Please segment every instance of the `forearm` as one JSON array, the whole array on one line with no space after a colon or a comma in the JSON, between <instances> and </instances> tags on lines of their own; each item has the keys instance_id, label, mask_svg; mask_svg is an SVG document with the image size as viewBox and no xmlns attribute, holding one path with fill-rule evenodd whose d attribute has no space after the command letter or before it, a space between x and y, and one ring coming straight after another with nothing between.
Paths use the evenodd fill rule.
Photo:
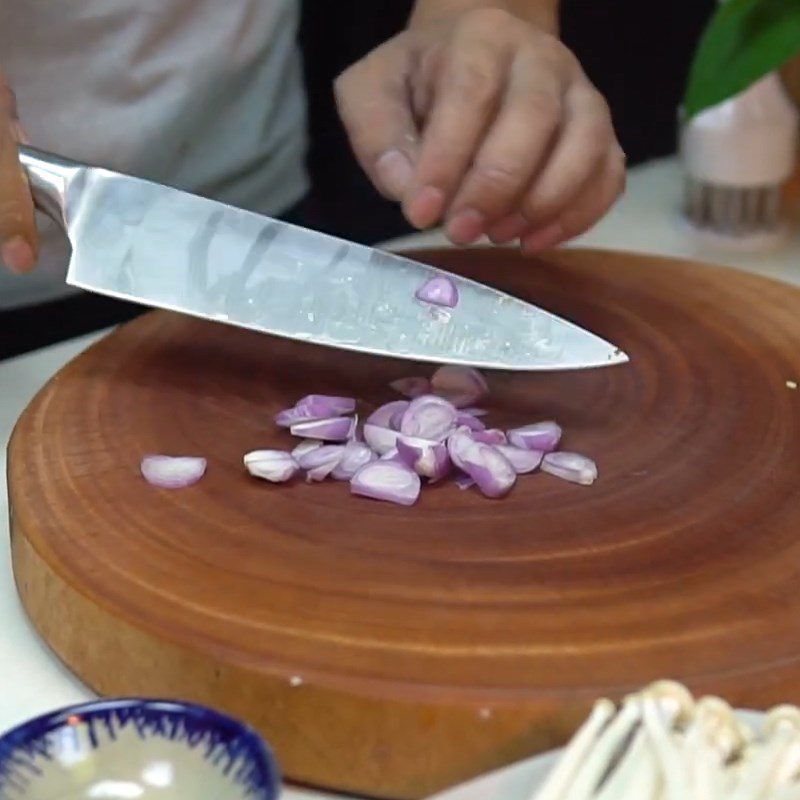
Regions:
<instances>
[{"instance_id":1,"label":"forearm","mask_svg":"<svg viewBox=\"0 0 800 800\"><path fill-rule=\"evenodd\" d=\"M559 0L416 0L410 22L411 26L446 20L470 10L493 8L504 10L534 25L557 35L559 26L558 22Z\"/></svg>"}]
</instances>

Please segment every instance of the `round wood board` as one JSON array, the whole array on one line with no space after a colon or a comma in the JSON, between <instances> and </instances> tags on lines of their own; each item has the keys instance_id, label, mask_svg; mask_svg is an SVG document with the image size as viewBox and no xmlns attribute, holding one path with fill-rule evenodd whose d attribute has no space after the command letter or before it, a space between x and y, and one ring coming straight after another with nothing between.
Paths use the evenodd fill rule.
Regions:
<instances>
[{"instance_id":1,"label":"round wood board","mask_svg":"<svg viewBox=\"0 0 800 800\"><path fill-rule=\"evenodd\" d=\"M423 370L413 365L292 343L159 312L125 326L67 366L36 398L17 425L9 455L13 559L20 595L39 632L78 675L103 694L181 697L203 702L248 719L273 745L288 778L315 786L392 798L415 798L564 741L598 694L617 696L652 679L671 677L745 707L800 700L800 396L786 384L800 378L800 291L729 270L618 253L571 251L532 262L507 249L419 252L417 257L494 284L586 326L629 352L630 365L565 374L491 374L490 420L501 426L554 417L565 427L564 447L593 455L601 473L594 487L580 487L540 474L523 478L508 499L493 502L449 484L425 490L417 507L404 508L351 497L346 484L272 486L246 476L241 455L251 449L289 446L289 437L270 422L274 413L308 392L353 394L375 405L390 399L389 380ZM157 491L139 477L139 459L146 452L205 455L210 465L204 481L184 491Z\"/></svg>"}]
</instances>

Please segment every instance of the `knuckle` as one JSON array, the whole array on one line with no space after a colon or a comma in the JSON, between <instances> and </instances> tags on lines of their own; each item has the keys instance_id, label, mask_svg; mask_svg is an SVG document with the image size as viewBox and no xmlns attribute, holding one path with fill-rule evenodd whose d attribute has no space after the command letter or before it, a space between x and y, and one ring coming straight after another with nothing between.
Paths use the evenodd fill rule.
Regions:
<instances>
[{"instance_id":1,"label":"knuckle","mask_svg":"<svg viewBox=\"0 0 800 800\"><path fill-rule=\"evenodd\" d=\"M557 217L565 205L566 199L566 192L557 190L546 193L534 192L524 199L523 204L523 213L526 218L535 223L551 219Z\"/></svg>"},{"instance_id":2,"label":"knuckle","mask_svg":"<svg viewBox=\"0 0 800 800\"><path fill-rule=\"evenodd\" d=\"M586 116L583 122L583 133L584 145L596 159L606 154L611 148L613 140L613 130L609 116L600 114L593 113Z\"/></svg>"},{"instance_id":3,"label":"knuckle","mask_svg":"<svg viewBox=\"0 0 800 800\"><path fill-rule=\"evenodd\" d=\"M359 63L356 63L345 70L334 79L333 86L334 95L336 102L340 105L344 103L350 91L352 85L357 76L359 69Z\"/></svg>"},{"instance_id":4,"label":"knuckle","mask_svg":"<svg viewBox=\"0 0 800 800\"><path fill-rule=\"evenodd\" d=\"M562 114L562 107L560 99L556 96L546 91L537 90L530 93L527 99L527 104L529 112L532 116L535 116L538 122L553 127L557 126L560 122Z\"/></svg>"},{"instance_id":5,"label":"knuckle","mask_svg":"<svg viewBox=\"0 0 800 800\"><path fill-rule=\"evenodd\" d=\"M507 10L499 8L482 8L472 10L463 16L461 24L463 28L480 32L504 30L518 23L518 19Z\"/></svg>"},{"instance_id":6,"label":"knuckle","mask_svg":"<svg viewBox=\"0 0 800 800\"><path fill-rule=\"evenodd\" d=\"M568 212L561 216L560 223L566 237L571 238L575 237L583 233L590 228L593 223L600 215L590 214L584 211Z\"/></svg>"},{"instance_id":7,"label":"knuckle","mask_svg":"<svg viewBox=\"0 0 800 800\"><path fill-rule=\"evenodd\" d=\"M519 190L521 182L521 174L519 166L495 161L490 163L478 163L475 168L475 177L479 192L488 192L494 197L505 197L513 195Z\"/></svg>"},{"instance_id":8,"label":"knuckle","mask_svg":"<svg viewBox=\"0 0 800 800\"><path fill-rule=\"evenodd\" d=\"M529 40L524 51L533 62L548 66L555 71L572 70L576 67L580 68L578 60L571 50L564 45L558 37L548 33L538 33L534 39Z\"/></svg>"},{"instance_id":9,"label":"knuckle","mask_svg":"<svg viewBox=\"0 0 800 800\"><path fill-rule=\"evenodd\" d=\"M448 81L446 88L448 94L458 102L465 103L482 108L491 104L494 100L498 84L496 68L482 61L472 60L453 72Z\"/></svg>"}]
</instances>

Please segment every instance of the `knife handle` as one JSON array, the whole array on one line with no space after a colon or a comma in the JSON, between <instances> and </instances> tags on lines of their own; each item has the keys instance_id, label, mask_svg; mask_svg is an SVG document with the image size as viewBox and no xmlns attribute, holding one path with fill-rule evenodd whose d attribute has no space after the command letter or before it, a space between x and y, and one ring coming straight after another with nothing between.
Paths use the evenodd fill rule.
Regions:
<instances>
[{"instance_id":1,"label":"knife handle","mask_svg":"<svg viewBox=\"0 0 800 800\"><path fill-rule=\"evenodd\" d=\"M66 158L27 146L19 146L20 161L26 172L35 206L65 229L69 188L75 178L83 172L84 165Z\"/></svg>"}]
</instances>

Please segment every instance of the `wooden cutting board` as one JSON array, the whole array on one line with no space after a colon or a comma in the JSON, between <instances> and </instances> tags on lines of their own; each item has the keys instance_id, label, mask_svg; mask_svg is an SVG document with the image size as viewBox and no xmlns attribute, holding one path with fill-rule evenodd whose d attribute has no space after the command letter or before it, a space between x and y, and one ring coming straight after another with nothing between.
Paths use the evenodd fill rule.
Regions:
<instances>
[{"instance_id":1,"label":"wooden cutting board","mask_svg":"<svg viewBox=\"0 0 800 800\"><path fill-rule=\"evenodd\" d=\"M579 322L626 349L631 365L555 375L492 375L491 421L502 426L555 417L566 428L564 446L596 457L601 475L594 487L578 487L541 474L523 478L510 496L499 503L445 484L425 491L418 506L408 509L351 497L343 484L272 486L246 476L241 455L250 449L289 446L290 439L270 422L273 414L309 391L355 395L375 405L390 399L389 380L422 371L412 365L290 343L158 312L125 326L62 370L24 412L10 444L9 471L14 569L22 601L40 633L71 669L102 694L182 697L210 704L251 721L274 747L289 779L317 786L390 798L415 798L563 741L598 694L617 696L652 679L671 677L749 707L800 699L800 393L786 383L800 380L800 291L729 270L618 253L566 251L535 262L508 250L426 252L419 257L503 288ZM207 477L193 488L172 492L153 489L139 477L139 459L146 452L206 455Z\"/></svg>"}]
</instances>

